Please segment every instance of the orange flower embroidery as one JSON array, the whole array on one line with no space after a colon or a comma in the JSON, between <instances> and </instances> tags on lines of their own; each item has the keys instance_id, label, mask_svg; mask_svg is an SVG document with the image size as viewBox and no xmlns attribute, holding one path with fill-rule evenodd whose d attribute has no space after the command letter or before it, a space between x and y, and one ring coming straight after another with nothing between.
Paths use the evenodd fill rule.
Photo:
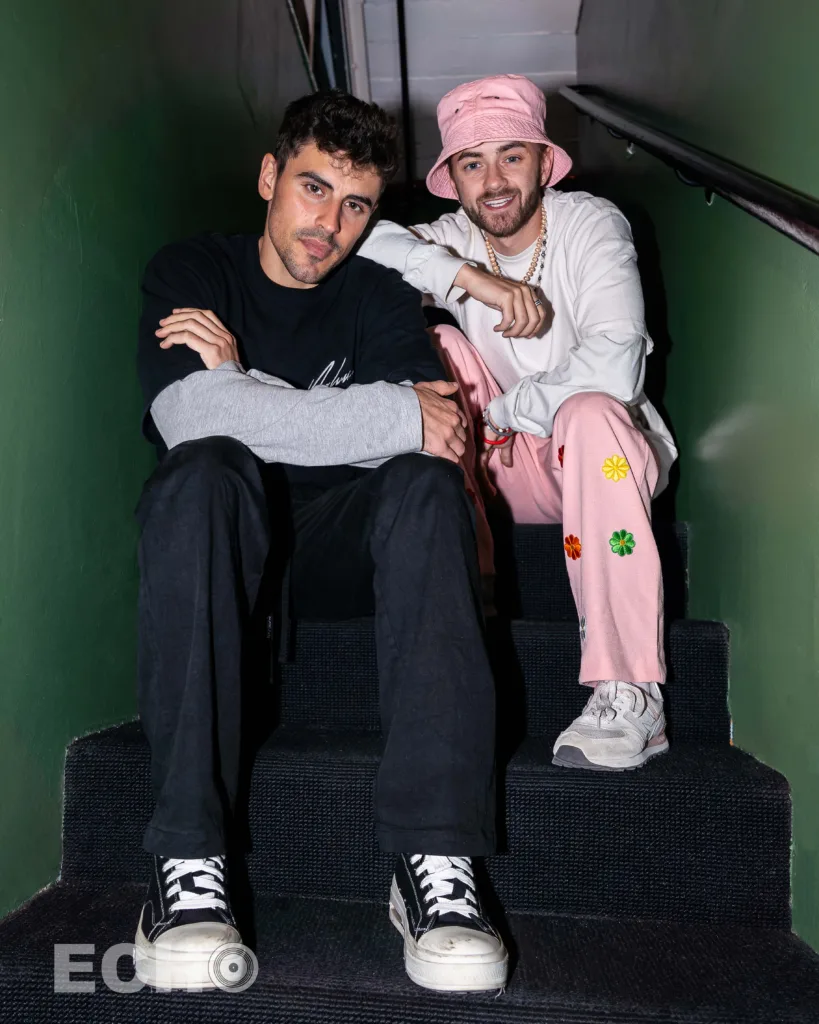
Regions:
<instances>
[{"instance_id":1,"label":"orange flower embroidery","mask_svg":"<svg viewBox=\"0 0 819 1024\"><path fill-rule=\"evenodd\" d=\"M558 450L558 459L562 469L564 462L564 454L565 446L560 446Z\"/></svg>"},{"instance_id":2,"label":"orange flower embroidery","mask_svg":"<svg viewBox=\"0 0 819 1024\"><path fill-rule=\"evenodd\" d=\"M580 559L581 555L582 546L579 538L571 534L565 537L564 545L564 549L568 557L574 560Z\"/></svg>"}]
</instances>

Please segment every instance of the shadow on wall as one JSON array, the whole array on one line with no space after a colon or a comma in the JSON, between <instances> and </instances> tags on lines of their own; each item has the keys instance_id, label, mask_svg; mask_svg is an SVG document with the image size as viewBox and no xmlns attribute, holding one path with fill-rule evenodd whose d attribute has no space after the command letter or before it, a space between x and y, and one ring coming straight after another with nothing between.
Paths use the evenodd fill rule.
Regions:
<instances>
[{"instance_id":1,"label":"shadow on wall","mask_svg":"<svg viewBox=\"0 0 819 1024\"><path fill-rule=\"evenodd\" d=\"M220 231L263 230L264 207L256 188L262 157L272 149L286 104L311 90L285 3L258 5L249 0L234 0L211 11L206 19L193 11L190 3L163 3L154 31L158 76L164 80L164 90L175 98L171 108L164 108L165 131L174 156L167 159L163 187L168 188L167 168L173 168L174 193L181 234L211 229ZM191 17L196 20L196 30L191 32Z\"/></svg>"}]
</instances>

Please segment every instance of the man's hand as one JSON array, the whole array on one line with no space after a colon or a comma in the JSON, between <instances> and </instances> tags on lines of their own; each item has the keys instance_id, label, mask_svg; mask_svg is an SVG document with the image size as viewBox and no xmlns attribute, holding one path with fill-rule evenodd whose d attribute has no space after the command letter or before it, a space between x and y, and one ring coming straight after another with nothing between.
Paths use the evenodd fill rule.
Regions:
<instances>
[{"instance_id":1,"label":"man's hand","mask_svg":"<svg viewBox=\"0 0 819 1024\"><path fill-rule=\"evenodd\" d=\"M458 384L444 381L420 382L413 386L420 402L423 428L423 451L458 463L466 449L466 418L455 402L446 397L455 393L458 389Z\"/></svg>"},{"instance_id":2,"label":"man's hand","mask_svg":"<svg viewBox=\"0 0 819 1024\"><path fill-rule=\"evenodd\" d=\"M160 344L160 348L167 349L173 345L184 344L199 354L207 369L214 369L227 361L239 361L238 351L235 339L211 310L202 310L190 308L177 308L172 311L172 315L160 320L161 327L154 333L163 339Z\"/></svg>"},{"instance_id":3,"label":"man's hand","mask_svg":"<svg viewBox=\"0 0 819 1024\"><path fill-rule=\"evenodd\" d=\"M504 444L490 444L484 443L481 458L482 464L485 470L494 452L497 451L501 462L505 467L511 467L513 462L513 447L515 435L507 435ZM492 441L500 441L504 435L499 434L487 425L483 425L484 434L483 437Z\"/></svg>"},{"instance_id":4,"label":"man's hand","mask_svg":"<svg viewBox=\"0 0 819 1024\"><path fill-rule=\"evenodd\" d=\"M534 337L544 326L547 313L547 302L535 306L535 293L528 285L495 276L478 268L465 264L458 273L453 284L462 288L473 298L502 313L502 320L493 330L503 333L503 337Z\"/></svg>"}]
</instances>

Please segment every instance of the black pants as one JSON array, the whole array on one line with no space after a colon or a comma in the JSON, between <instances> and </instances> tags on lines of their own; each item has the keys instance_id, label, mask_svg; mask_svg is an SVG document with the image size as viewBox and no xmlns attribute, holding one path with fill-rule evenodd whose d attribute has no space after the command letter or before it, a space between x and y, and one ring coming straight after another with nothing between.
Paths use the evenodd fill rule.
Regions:
<instances>
[{"instance_id":1,"label":"black pants","mask_svg":"<svg viewBox=\"0 0 819 1024\"><path fill-rule=\"evenodd\" d=\"M248 623L263 582L291 556L291 583L295 615L308 618L351 618L374 613L385 746L375 791L376 829L384 851L450 855L485 855L494 849L495 693L483 639L473 513L458 466L422 454L401 456L306 503L293 505L280 467L265 466L245 446L229 438L215 437L181 444L167 454L146 484L136 513L141 524L138 686L139 713L151 748L155 811L143 837L146 851L166 856L198 857L223 853L236 799L242 740L242 650Z\"/></svg>"}]
</instances>

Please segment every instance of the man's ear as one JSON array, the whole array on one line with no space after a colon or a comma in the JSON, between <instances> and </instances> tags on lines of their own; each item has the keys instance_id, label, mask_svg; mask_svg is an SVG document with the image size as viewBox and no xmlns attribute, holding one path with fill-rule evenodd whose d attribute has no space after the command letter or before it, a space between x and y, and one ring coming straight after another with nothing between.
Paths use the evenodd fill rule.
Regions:
<instances>
[{"instance_id":1,"label":"man's ear","mask_svg":"<svg viewBox=\"0 0 819 1024\"><path fill-rule=\"evenodd\" d=\"M544 145L541 155L541 166L540 183L541 187L545 187L551 176L554 158L554 153L551 146Z\"/></svg>"},{"instance_id":2,"label":"man's ear","mask_svg":"<svg viewBox=\"0 0 819 1024\"><path fill-rule=\"evenodd\" d=\"M260 195L264 200L269 202L273 194L278 175L278 170L275 157L268 152L263 159L258 182L258 190Z\"/></svg>"}]
</instances>

